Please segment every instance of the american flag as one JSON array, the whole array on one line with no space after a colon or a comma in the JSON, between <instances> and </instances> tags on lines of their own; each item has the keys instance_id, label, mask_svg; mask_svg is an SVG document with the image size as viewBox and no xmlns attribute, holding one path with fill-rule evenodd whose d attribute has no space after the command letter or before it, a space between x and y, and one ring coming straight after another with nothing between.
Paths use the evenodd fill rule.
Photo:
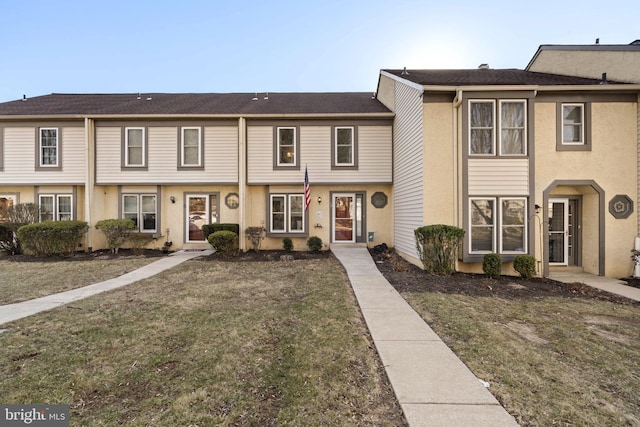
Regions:
<instances>
[{"instance_id":1,"label":"american flag","mask_svg":"<svg viewBox=\"0 0 640 427\"><path fill-rule=\"evenodd\" d=\"M308 174L307 168L305 165L304 191L304 206L305 206L304 210L307 211L308 208L311 200L310 188Z\"/></svg>"}]
</instances>

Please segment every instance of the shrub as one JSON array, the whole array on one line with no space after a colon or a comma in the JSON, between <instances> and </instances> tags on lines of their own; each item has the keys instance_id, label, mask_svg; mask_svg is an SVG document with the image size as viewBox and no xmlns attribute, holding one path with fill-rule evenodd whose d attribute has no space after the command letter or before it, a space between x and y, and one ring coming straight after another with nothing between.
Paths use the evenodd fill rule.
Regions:
<instances>
[{"instance_id":1,"label":"shrub","mask_svg":"<svg viewBox=\"0 0 640 427\"><path fill-rule=\"evenodd\" d=\"M313 237L309 237L307 241L307 245L310 251L313 252L320 252L323 246L323 242L322 242L321 238L320 238L316 236L311 236Z\"/></svg>"},{"instance_id":2,"label":"shrub","mask_svg":"<svg viewBox=\"0 0 640 427\"><path fill-rule=\"evenodd\" d=\"M2 230L0 230L0 250L6 251L14 255L22 253L22 246L17 235L17 230L22 226L38 222L40 215L40 210L39 205L32 203L12 205L6 209L3 214L5 221L2 225Z\"/></svg>"},{"instance_id":3,"label":"shrub","mask_svg":"<svg viewBox=\"0 0 640 427\"><path fill-rule=\"evenodd\" d=\"M292 240L289 238L283 238L283 247L286 252L290 252L293 250L294 246Z\"/></svg>"},{"instance_id":4,"label":"shrub","mask_svg":"<svg viewBox=\"0 0 640 427\"><path fill-rule=\"evenodd\" d=\"M536 273L536 260L534 256L528 255L519 255L514 258L513 266L515 271L519 273L522 278L527 279L533 277Z\"/></svg>"},{"instance_id":5,"label":"shrub","mask_svg":"<svg viewBox=\"0 0 640 427\"><path fill-rule=\"evenodd\" d=\"M231 231L224 230L222 231L218 231L213 233L208 236L208 241L211 245L221 256L225 257L229 257L236 256L239 250L239 244L238 235Z\"/></svg>"},{"instance_id":6,"label":"shrub","mask_svg":"<svg viewBox=\"0 0 640 427\"><path fill-rule=\"evenodd\" d=\"M500 276L501 272L502 260L499 254L494 253L484 254L482 266L483 272L487 275L492 278L496 278Z\"/></svg>"},{"instance_id":7,"label":"shrub","mask_svg":"<svg viewBox=\"0 0 640 427\"><path fill-rule=\"evenodd\" d=\"M254 251L259 251L261 242L264 238L264 233L265 229L261 226L257 227L248 227L245 231L246 238L251 241Z\"/></svg>"},{"instance_id":8,"label":"shrub","mask_svg":"<svg viewBox=\"0 0 640 427\"><path fill-rule=\"evenodd\" d=\"M81 221L46 221L38 223L21 226L17 231L17 235L26 250L38 256L50 256L55 255L70 254L74 252L88 228L88 223Z\"/></svg>"},{"instance_id":9,"label":"shrub","mask_svg":"<svg viewBox=\"0 0 640 427\"><path fill-rule=\"evenodd\" d=\"M14 233L13 228L11 225L4 223L0 223L0 251L5 251L11 253L15 253L14 249L15 245L14 240Z\"/></svg>"},{"instance_id":10,"label":"shrub","mask_svg":"<svg viewBox=\"0 0 640 427\"><path fill-rule=\"evenodd\" d=\"M440 275L450 275L455 269L455 262L460 244L465 233L464 230L454 226L438 224L434 225L424 226L414 230L416 242L417 251L422 262L424 269L428 272Z\"/></svg>"},{"instance_id":11,"label":"shrub","mask_svg":"<svg viewBox=\"0 0 640 427\"><path fill-rule=\"evenodd\" d=\"M136 255L141 255L144 253L144 249L149 243L152 239L154 235L147 233L131 233L127 236L127 240L131 246L132 252Z\"/></svg>"},{"instance_id":12,"label":"shrub","mask_svg":"<svg viewBox=\"0 0 640 427\"><path fill-rule=\"evenodd\" d=\"M135 223L130 219L108 219L106 220L102 220L96 223L95 228L101 231L105 236L107 240L107 244L112 253L116 254L121 246L122 246L129 236L131 232L135 227Z\"/></svg>"},{"instance_id":13,"label":"shrub","mask_svg":"<svg viewBox=\"0 0 640 427\"><path fill-rule=\"evenodd\" d=\"M233 232L237 235L239 235L240 227L239 229L239 224L229 223L216 223L212 224L203 224L202 229L203 235L205 240L208 240L208 236L218 231L229 231Z\"/></svg>"}]
</instances>

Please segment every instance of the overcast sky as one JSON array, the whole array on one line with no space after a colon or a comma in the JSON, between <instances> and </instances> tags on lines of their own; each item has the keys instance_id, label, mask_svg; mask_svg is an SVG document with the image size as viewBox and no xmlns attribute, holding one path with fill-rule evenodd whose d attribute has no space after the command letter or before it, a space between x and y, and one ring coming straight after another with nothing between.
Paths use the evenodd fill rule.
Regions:
<instances>
[{"instance_id":1,"label":"overcast sky","mask_svg":"<svg viewBox=\"0 0 640 427\"><path fill-rule=\"evenodd\" d=\"M541 0L537 1L375 0L286 0L236 1L156 0L150 1L0 0L0 102L52 93L218 92L292 92L375 91L380 68L475 68L483 62L493 68L525 68L540 44L593 44L598 37L601 44L626 44L640 38L640 3L636 1L573 1Z\"/></svg>"}]
</instances>

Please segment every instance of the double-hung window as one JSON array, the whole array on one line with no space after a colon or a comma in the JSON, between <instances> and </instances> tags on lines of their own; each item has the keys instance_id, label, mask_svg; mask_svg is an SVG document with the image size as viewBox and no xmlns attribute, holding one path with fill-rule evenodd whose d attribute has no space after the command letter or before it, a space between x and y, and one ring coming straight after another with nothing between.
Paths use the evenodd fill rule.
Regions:
<instances>
[{"instance_id":1,"label":"double-hung window","mask_svg":"<svg viewBox=\"0 0 640 427\"><path fill-rule=\"evenodd\" d=\"M202 131L200 127L181 127L180 163L180 167L191 168L203 166L202 159Z\"/></svg>"},{"instance_id":2,"label":"double-hung window","mask_svg":"<svg viewBox=\"0 0 640 427\"><path fill-rule=\"evenodd\" d=\"M157 231L157 196L154 194L122 194L122 217L130 219L134 222L135 228L140 232L148 232L152 233Z\"/></svg>"},{"instance_id":3,"label":"double-hung window","mask_svg":"<svg viewBox=\"0 0 640 427\"><path fill-rule=\"evenodd\" d=\"M277 166L282 167L293 167L297 166L298 159L297 158L297 127L277 127L276 132L276 148Z\"/></svg>"},{"instance_id":4,"label":"double-hung window","mask_svg":"<svg viewBox=\"0 0 640 427\"><path fill-rule=\"evenodd\" d=\"M585 141L584 126L585 117L583 104L562 104L562 144L567 145L584 145Z\"/></svg>"},{"instance_id":5,"label":"double-hung window","mask_svg":"<svg viewBox=\"0 0 640 427\"><path fill-rule=\"evenodd\" d=\"M304 194L270 194L270 224L269 233L304 233L306 228L304 210Z\"/></svg>"},{"instance_id":6,"label":"double-hung window","mask_svg":"<svg viewBox=\"0 0 640 427\"><path fill-rule=\"evenodd\" d=\"M500 101L500 155L526 155L526 120L525 101L515 100L509 100L507 101Z\"/></svg>"},{"instance_id":7,"label":"double-hung window","mask_svg":"<svg viewBox=\"0 0 640 427\"><path fill-rule=\"evenodd\" d=\"M499 112L496 116L496 100L469 100L469 154L491 156L498 154L502 156L522 156L527 154L527 139L526 100L499 100ZM496 144L499 148L496 153Z\"/></svg>"},{"instance_id":8,"label":"double-hung window","mask_svg":"<svg viewBox=\"0 0 640 427\"><path fill-rule=\"evenodd\" d=\"M137 128L127 127L125 131L124 158L125 156L124 167L146 167L146 153L145 128Z\"/></svg>"},{"instance_id":9,"label":"double-hung window","mask_svg":"<svg viewBox=\"0 0 640 427\"><path fill-rule=\"evenodd\" d=\"M44 168L59 167L59 151L58 128L39 128L39 166Z\"/></svg>"},{"instance_id":10,"label":"double-hung window","mask_svg":"<svg viewBox=\"0 0 640 427\"><path fill-rule=\"evenodd\" d=\"M342 166L355 166L355 133L353 127L335 127L334 130L334 165L339 167Z\"/></svg>"},{"instance_id":11,"label":"double-hung window","mask_svg":"<svg viewBox=\"0 0 640 427\"><path fill-rule=\"evenodd\" d=\"M520 197L483 198L478 196L470 199L469 213L470 223L470 254L494 253L509 254L522 254L527 253L527 224L526 220L527 206L526 198Z\"/></svg>"},{"instance_id":12,"label":"double-hung window","mask_svg":"<svg viewBox=\"0 0 640 427\"><path fill-rule=\"evenodd\" d=\"M495 155L495 102L492 100L473 100L469 102L469 153L472 155Z\"/></svg>"},{"instance_id":13,"label":"double-hung window","mask_svg":"<svg viewBox=\"0 0 640 427\"><path fill-rule=\"evenodd\" d=\"M73 220L73 196L68 194L41 194L39 197L40 217L40 221L55 220L53 221Z\"/></svg>"}]
</instances>

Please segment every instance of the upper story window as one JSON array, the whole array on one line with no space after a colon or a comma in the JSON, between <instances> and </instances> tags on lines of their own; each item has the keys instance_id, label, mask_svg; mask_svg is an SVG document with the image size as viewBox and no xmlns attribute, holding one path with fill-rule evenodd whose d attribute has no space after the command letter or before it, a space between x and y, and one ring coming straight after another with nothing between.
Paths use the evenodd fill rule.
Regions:
<instances>
[{"instance_id":1,"label":"upper story window","mask_svg":"<svg viewBox=\"0 0 640 427\"><path fill-rule=\"evenodd\" d=\"M351 126L335 126L333 129L332 154L333 160L332 167L338 168L351 167L357 167L357 146L356 129Z\"/></svg>"},{"instance_id":2,"label":"upper story window","mask_svg":"<svg viewBox=\"0 0 640 427\"><path fill-rule=\"evenodd\" d=\"M73 196L69 194L41 194L39 197L40 217L40 221L55 220L53 221L73 220Z\"/></svg>"},{"instance_id":3,"label":"upper story window","mask_svg":"<svg viewBox=\"0 0 640 427\"><path fill-rule=\"evenodd\" d=\"M59 149L58 128L39 128L39 167L46 168L55 167L59 167Z\"/></svg>"},{"instance_id":4,"label":"upper story window","mask_svg":"<svg viewBox=\"0 0 640 427\"><path fill-rule=\"evenodd\" d=\"M202 158L203 154L202 137L202 129L199 127L182 127L180 134L181 139L180 146L180 167L191 168L203 166Z\"/></svg>"},{"instance_id":5,"label":"upper story window","mask_svg":"<svg viewBox=\"0 0 640 427\"><path fill-rule=\"evenodd\" d=\"M297 129L296 127L276 127L276 167L298 167L298 152Z\"/></svg>"},{"instance_id":6,"label":"upper story window","mask_svg":"<svg viewBox=\"0 0 640 427\"><path fill-rule=\"evenodd\" d=\"M146 167L146 151L145 128L125 128L124 157L124 167Z\"/></svg>"},{"instance_id":7,"label":"upper story window","mask_svg":"<svg viewBox=\"0 0 640 427\"><path fill-rule=\"evenodd\" d=\"M122 194L122 213L121 217L131 219L139 232L157 232L157 196L154 194Z\"/></svg>"},{"instance_id":8,"label":"upper story window","mask_svg":"<svg viewBox=\"0 0 640 427\"><path fill-rule=\"evenodd\" d=\"M521 156L527 154L527 133L526 100L499 100L499 112L496 116L496 100L469 100L469 155L485 155L492 156L498 154L502 156ZM499 148L496 153L496 144Z\"/></svg>"},{"instance_id":9,"label":"upper story window","mask_svg":"<svg viewBox=\"0 0 640 427\"><path fill-rule=\"evenodd\" d=\"M591 103L587 102L569 102L567 103L557 103L557 118L556 122L557 132L556 151L591 151Z\"/></svg>"}]
</instances>

